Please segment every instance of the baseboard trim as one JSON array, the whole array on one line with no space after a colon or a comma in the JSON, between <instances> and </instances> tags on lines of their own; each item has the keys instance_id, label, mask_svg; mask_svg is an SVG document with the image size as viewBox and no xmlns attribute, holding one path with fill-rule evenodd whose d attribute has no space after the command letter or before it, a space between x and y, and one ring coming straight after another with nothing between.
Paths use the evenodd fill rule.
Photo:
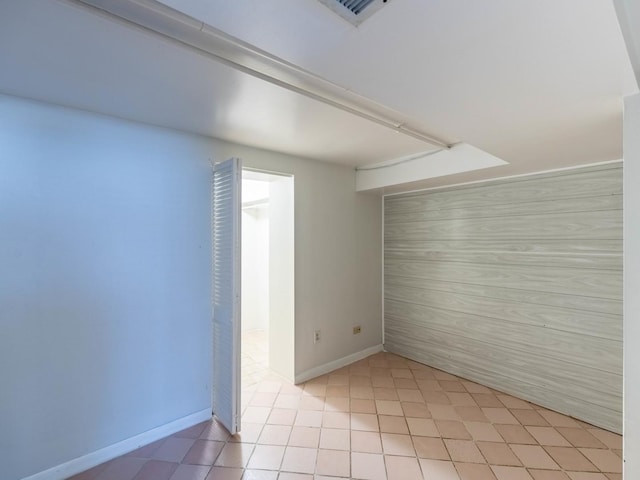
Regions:
<instances>
[{"instance_id":1,"label":"baseboard trim","mask_svg":"<svg viewBox=\"0 0 640 480\"><path fill-rule=\"evenodd\" d=\"M25 480L63 480L71 476L92 468L105 462L184 429L210 419L212 415L211 409L207 408L140 434L74 459L54 467L22 479Z\"/></svg>"},{"instance_id":2,"label":"baseboard trim","mask_svg":"<svg viewBox=\"0 0 640 480\"><path fill-rule=\"evenodd\" d=\"M355 353L310 369L300 373L295 376L295 384L298 384L325 374L365 358L369 356L383 351L383 344L378 344Z\"/></svg>"}]
</instances>

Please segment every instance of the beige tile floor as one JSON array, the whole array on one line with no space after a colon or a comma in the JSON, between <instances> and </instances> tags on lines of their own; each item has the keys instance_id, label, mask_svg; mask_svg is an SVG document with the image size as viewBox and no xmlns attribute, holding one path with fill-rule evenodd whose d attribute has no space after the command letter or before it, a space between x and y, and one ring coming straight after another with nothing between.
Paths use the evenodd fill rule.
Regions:
<instances>
[{"instance_id":1,"label":"beige tile floor","mask_svg":"<svg viewBox=\"0 0 640 480\"><path fill-rule=\"evenodd\" d=\"M241 434L231 437L215 420L199 424L72 478L79 480L324 480L340 478L370 479L487 480L620 480L622 466L620 436L480 385L389 353L380 353L296 387L263 370L261 379L243 389L243 428Z\"/></svg>"}]
</instances>

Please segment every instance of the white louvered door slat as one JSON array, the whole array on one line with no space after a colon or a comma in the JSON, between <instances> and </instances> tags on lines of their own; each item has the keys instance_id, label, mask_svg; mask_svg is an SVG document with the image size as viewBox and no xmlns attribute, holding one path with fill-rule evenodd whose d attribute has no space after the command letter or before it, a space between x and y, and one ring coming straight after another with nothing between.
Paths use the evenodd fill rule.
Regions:
<instances>
[{"instance_id":1,"label":"white louvered door slat","mask_svg":"<svg viewBox=\"0 0 640 480\"><path fill-rule=\"evenodd\" d=\"M241 226L241 163L239 159L233 158L214 165L213 169L212 200L213 286L213 413L232 435L240 431L240 292L241 280L240 276L241 242L240 230Z\"/></svg>"}]
</instances>

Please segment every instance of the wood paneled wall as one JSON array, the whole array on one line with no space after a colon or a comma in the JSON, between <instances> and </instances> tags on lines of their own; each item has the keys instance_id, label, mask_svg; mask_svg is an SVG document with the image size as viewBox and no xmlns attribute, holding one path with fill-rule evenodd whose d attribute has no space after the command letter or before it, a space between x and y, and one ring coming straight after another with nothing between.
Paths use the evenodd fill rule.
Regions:
<instances>
[{"instance_id":1,"label":"wood paneled wall","mask_svg":"<svg viewBox=\"0 0 640 480\"><path fill-rule=\"evenodd\" d=\"M388 350L614 431L622 430L622 163L613 164L457 187L385 197L385 346Z\"/></svg>"}]
</instances>

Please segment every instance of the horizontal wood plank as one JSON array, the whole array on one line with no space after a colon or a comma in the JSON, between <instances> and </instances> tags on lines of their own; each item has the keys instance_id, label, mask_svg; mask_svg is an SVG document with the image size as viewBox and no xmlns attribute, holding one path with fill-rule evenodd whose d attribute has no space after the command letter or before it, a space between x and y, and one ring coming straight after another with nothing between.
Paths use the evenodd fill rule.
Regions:
<instances>
[{"instance_id":1,"label":"horizontal wood plank","mask_svg":"<svg viewBox=\"0 0 640 480\"><path fill-rule=\"evenodd\" d=\"M622 365L622 173L621 163L487 183L385 197L385 345L388 350L462 376L617 432L621 431Z\"/></svg>"}]
</instances>

